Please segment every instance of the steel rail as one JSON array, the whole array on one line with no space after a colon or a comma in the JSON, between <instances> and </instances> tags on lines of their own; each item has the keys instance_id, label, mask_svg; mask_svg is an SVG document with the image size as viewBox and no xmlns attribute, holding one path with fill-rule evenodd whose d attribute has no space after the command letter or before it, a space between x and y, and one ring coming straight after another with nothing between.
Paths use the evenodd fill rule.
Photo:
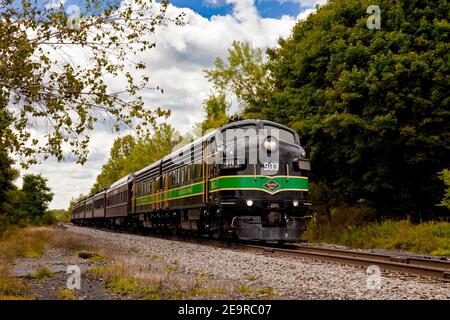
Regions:
<instances>
[{"instance_id":1,"label":"steel rail","mask_svg":"<svg viewBox=\"0 0 450 320\"><path fill-rule=\"evenodd\" d=\"M441 260L424 257L418 257L405 255L387 254L360 252L349 250L335 249L304 246L296 246L292 249L268 246L249 244L225 243L221 245L230 248L245 249L249 249L258 251L276 256L287 256L321 260L322 261L335 262L343 264L349 264L363 266L375 265L386 271L393 271L435 278L446 282L450 282L450 262L446 260Z\"/></svg>"}]
</instances>

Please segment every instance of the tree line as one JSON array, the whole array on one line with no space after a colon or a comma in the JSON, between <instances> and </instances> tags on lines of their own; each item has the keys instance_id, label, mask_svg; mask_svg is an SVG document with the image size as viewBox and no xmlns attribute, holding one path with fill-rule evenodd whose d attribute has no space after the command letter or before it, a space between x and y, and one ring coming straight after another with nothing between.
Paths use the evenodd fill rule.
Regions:
<instances>
[{"instance_id":1,"label":"tree line","mask_svg":"<svg viewBox=\"0 0 450 320\"><path fill-rule=\"evenodd\" d=\"M225 60L217 57L214 68L204 72L215 89L204 103L205 118L200 125L204 129L215 128L227 122L230 100L237 99L240 108L239 117L268 119L293 128L299 132L301 142L306 148L312 164L311 197L317 211L329 215L334 208L355 207L374 209L378 216L403 217L407 216L431 218L448 215L450 196L449 166L450 162L450 102L448 93L450 89L449 60L450 45L447 1L380 1L382 29L370 30L366 27L368 1L354 0L331 0L304 21L299 21L288 39L280 39L278 47L267 49L265 60L263 50L251 48L250 44L234 41ZM115 172L115 151L113 146L111 158L96 181ZM129 166L121 175L131 172ZM159 146L158 157L164 155ZM144 166L145 160L135 167Z\"/></svg>"},{"instance_id":2,"label":"tree line","mask_svg":"<svg viewBox=\"0 0 450 320\"><path fill-rule=\"evenodd\" d=\"M150 76L142 71L146 69L146 64L141 58L156 45L149 36L162 25L184 25L183 14L169 18L165 17L168 1L151 2L143 0L128 2L115 1L107 3L101 0L87 0L76 4L79 10L75 18L64 1L56 6L47 6L36 0L3 0L0 5L0 227L4 230L9 224L40 223L44 218L44 212L52 196L42 176L23 175L24 185L20 191L14 184L17 175L12 158L17 159L16 164L26 169L51 157L61 160L70 155L75 156L77 162L83 164L87 160L89 142L92 131L99 122L110 125L113 130L119 131L126 127L130 128L139 135L144 135L152 130L158 118L167 117L170 112L159 107L149 107L142 97L144 91L162 94L163 90L158 86L149 84Z\"/></svg>"},{"instance_id":3,"label":"tree line","mask_svg":"<svg viewBox=\"0 0 450 320\"><path fill-rule=\"evenodd\" d=\"M48 207L54 196L47 184L47 179L40 175L30 174L26 174L22 177L23 181L21 189L14 184L19 174L17 170L11 167L12 161L4 150L0 150L0 235L12 225L26 226L31 224L36 225L52 224L57 220L53 213L48 211Z\"/></svg>"},{"instance_id":4,"label":"tree line","mask_svg":"<svg viewBox=\"0 0 450 320\"><path fill-rule=\"evenodd\" d=\"M334 208L345 206L358 206L374 208L380 215L397 216L416 216L437 217L449 213L437 204L448 205L450 187L448 168L450 164L450 66L449 5L447 0L430 1L390 0L380 1L382 28L378 30L368 30L366 24L368 16L366 10L371 1L355 0L331 0L325 5L321 6L305 20L297 23L288 39L279 39L279 47L267 49L267 61L263 62L261 50L252 49L247 43L234 42L226 60L218 58L213 69L206 72L217 92L236 97L242 110L242 117L268 119L291 127L298 131L302 143L306 148L312 164L311 190L313 202L320 207L319 211L328 213ZM444 199L445 183L448 189Z\"/></svg>"}]
</instances>

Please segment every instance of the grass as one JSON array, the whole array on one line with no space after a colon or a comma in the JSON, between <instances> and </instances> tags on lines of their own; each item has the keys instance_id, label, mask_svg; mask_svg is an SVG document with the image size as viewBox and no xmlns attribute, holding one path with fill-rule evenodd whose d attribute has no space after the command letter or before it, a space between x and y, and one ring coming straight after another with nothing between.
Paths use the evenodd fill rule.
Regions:
<instances>
[{"instance_id":1,"label":"grass","mask_svg":"<svg viewBox=\"0 0 450 320\"><path fill-rule=\"evenodd\" d=\"M263 295L273 296L277 295L273 290L273 289L268 287L264 287L259 289L258 289L254 291L253 295L256 297Z\"/></svg>"},{"instance_id":2,"label":"grass","mask_svg":"<svg viewBox=\"0 0 450 320\"><path fill-rule=\"evenodd\" d=\"M71 232L54 229L47 227L30 227L28 228L12 228L3 234L0 238L0 258L12 260L19 258L38 258L43 255L47 246L72 252L91 248L90 239L84 236ZM97 259L105 259L102 255Z\"/></svg>"},{"instance_id":3,"label":"grass","mask_svg":"<svg viewBox=\"0 0 450 320\"><path fill-rule=\"evenodd\" d=\"M16 300L17 298L21 298L26 296L27 287L25 283L22 279L12 276L9 271L9 267L5 265L0 266L0 295L1 299L12 299Z\"/></svg>"},{"instance_id":4,"label":"grass","mask_svg":"<svg viewBox=\"0 0 450 320\"><path fill-rule=\"evenodd\" d=\"M311 224L310 227L306 233L306 237L309 242L325 242L338 244L357 248L370 249L374 248L391 249L397 249L424 254L429 254L435 256L450 256L450 223L446 222L427 222L419 224L412 224L409 220L395 221L388 221L380 223L372 223L365 226L361 226L357 227L349 226L341 230L335 230L328 225L318 227Z\"/></svg>"},{"instance_id":5,"label":"grass","mask_svg":"<svg viewBox=\"0 0 450 320\"><path fill-rule=\"evenodd\" d=\"M242 285L236 288L235 291L237 293L241 294L245 296L250 296L252 293L252 291L247 285L243 284Z\"/></svg>"},{"instance_id":6,"label":"grass","mask_svg":"<svg viewBox=\"0 0 450 320\"><path fill-rule=\"evenodd\" d=\"M101 255L97 254L98 255L95 255L90 258L87 259L91 262L105 262L109 259L105 256Z\"/></svg>"},{"instance_id":7,"label":"grass","mask_svg":"<svg viewBox=\"0 0 450 320\"><path fill-rule=\"evenodd\" d=\"M252 274L247 274L243 277L247 280L250 281L254 281L258 278L254 275Z\"/></svg>"},{"instance_id":8,"label":"grass","mask_svg":"<svg viewBox=\"0 0 450 320\"><path fill-rule=\"evenodd\" d=\"M142 291L142 289L137 278L129 276L114 276L106 281L105 287L112 292L123 295L127 295L140 294Z\"/></svg>"},{"instance_id":9,"label":"grass","mask_svg":"<svg viewBox=\"0 0 450 320\"><path fill-rule=\"evenodd\" d=\"M37 258L42 256L45 251L45 246L53 234L53 230L46 227L38 227L34 228L13 228L9 230L0 238L0 258L12 260L18 258Z\"/></svg>"},{"instance_id":10,"label":"grass","mask_svg":"<svg viewBox=\"0 0 450 320\"><path fill-rule=\"evenodd\" d=\"M44 281L51 277L53 274L52 270L49 269L45 267L40 267L33 273L29 273L31 274L27 275L27 278L36 280L40 281Z\"/></svg>"},{"instance_id":11,"label":"grass","mask_svg":"<svg viewBox=\"0 0 450 320\"><path fill-rule=\"evenodd\" d=\"M47 227L26 227L22 228L16 227L12 227L0 235L0 299L33 299L28 294L26 283L23 279L14 276L10 274L10 269L15 260L21 258L38 258L44 255L46 248L51 247L71 251L91 248L90 239L84 236L58 229ZM47 268L39 268L36 272L29 274L26 278L44 281L52 276L52 271ZM101 258L103 261L104 257L102 254Z\"/></svg>"},{"instance_id":12,"label":"grass","mask_svg":"<svg viewBox=\"0 0 450 320\"><path fill-rule=\"evenodd\" d=\"M173 272L178 272L180 271L180 267L178 262L176 261L171 261L168 267L167 266L168 271Z\"/></svg>"},{"instance_id":13,"label":"grass","mask_svg":"<svg viewBox=\"0 0 450 320\"><path fill-rule=\"evenodd\" d=\"M70 290L66 288L62 288L58 290L57 296L59 299L68 300L75 300L76 298L76 296L73 291Z\"/></svg>"},{"instance_id":14,"label":"grass","mask_svg":"<svg viewBox=\"0 0 450 320\"><path fill-rule=\"evenodd\" d=\"M117 257L112 258L113 263L103 266L94 266L89 269L87 275L104 281L106 290L127 297L148 300L173 299L179 300L193 297L225 294L225 289L222 288L212 287L213 283L203 272L198 272L194 277L179 273L179 264L175 262L161 264L158 269L154 269L155 263L149 265L153 266L150 273L148 270L149 261L144 259L132 259L125 257Z\"/></svg>"},{"instance_id":15,"label":"grass","mask_svg":"<svg viewBox=\"0 0 450 320\"><path fill-rule=\"evenodd\" d=\"M235 292L247 297L253 297L257 298L264 295L265 296L270 299L271 297L279 295L275 292L274 292L272 288L266 287L261 288L254 290L253 290L246 285L247 284L243 284L237 288L236 287Z\"/></svg>"},{"instance_id":16,"label":"grass","mask_svg":"<svg viewBox=\"0 0 450 320\"><path fill-rule=\"evenodd\" d=\"M89 237L72 232L69 231L55 230L52 237L49 240L49 246L67 251L68 252L76 252L80 251L93 249L92 241L91 237Z\"/></svg>"}]
</instances>

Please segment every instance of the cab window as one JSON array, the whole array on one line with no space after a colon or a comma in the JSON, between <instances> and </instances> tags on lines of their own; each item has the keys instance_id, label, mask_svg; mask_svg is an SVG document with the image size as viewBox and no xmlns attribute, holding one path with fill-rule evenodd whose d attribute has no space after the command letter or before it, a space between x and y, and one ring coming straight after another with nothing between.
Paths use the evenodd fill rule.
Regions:
<instances>
[{"instance_id":1,"label":"cab window","mask_svg":"<svg viewBox=\"0 0 450 320\"><path fill-rule=\"evenodd\" d=\"M295 143L295 136L293 132L277 127L268 125L264 125L264 129L266 129L268 134L269 135L270 135L272 130L278 130L279 138L281 140L293 143Z\"/></svg>"}]
</instances>

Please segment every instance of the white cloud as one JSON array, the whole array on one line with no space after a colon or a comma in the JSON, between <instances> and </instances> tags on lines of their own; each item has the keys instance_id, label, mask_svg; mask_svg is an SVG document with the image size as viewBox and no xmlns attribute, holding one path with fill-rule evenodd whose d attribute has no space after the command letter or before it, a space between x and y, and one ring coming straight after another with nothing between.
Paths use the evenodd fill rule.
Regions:
<instances>
[{"instance_id":1,"label":"white cloud","mask_svg":"<svg viewBox=\"0 0 450 320\"><path fill-rule=\"evenodd\" d=\"M315 9L306 9L306 10L301 12L297 17L297 20L303 20L307 19L307 17L311 14L315 12Z\"/></svg>"},{"instance_id":2,"label":"white cloud","mask_svg":"<svg viewBox=\"0 0 450 320\"><path fill-rule=\"evenodd\" d=\"M65 4L66 0L48 0L45 4L45 8L48 9L54 8L52 9L60 8L60 6Z\"/></svg>"},{"instance_id":3,"label":"white cloud","mask_svg":"<svg viewBox=\"0 0 450 320\"><path fill-rule=\"evenodd\" d=\"M303 7L314 7L318 4L321 5L325 4L328 0L277 0L279 3L292 2L300 4ZM264 1L266 0L261 0Z\"/></svg>"},{"instance_id":4,"label":"white cloud","mask_svg":"<svg viewBox=\"0 0 450 320\"><path fill-rule=\"evenodd\" d=\"M183 26L168 25L151 35L157 46L139 58L146 61L148 65L147 71L151 78L153 86L160 85L164 90L164 95L154 91L145 92L144 96L149 106L159 106L172 110L172 116L166 121L183 133L203 118L202 102L211 90L209 83L205 80L203 70L211 68L217 56L224 58L233 40L248 41L253 47L264 48L276 46L279 37L288 37L298 17L303 18L314 10L308 10L296 17L284 16L279 19L260 18L254 4L254 0L225 0L234 6L232 14L224 16L214 16L208 19L187 8L179 8L169 4L167 15L174 17L185 11L187 24ZM72 196L88 192L101 168L108 158L110 148L116 135L106 130L96 130L92 135L89 159L84 166L76 165L72 158L60 163L53 160L49 160L40 165L34 167L29 171L42 174L49 179L49 183L55 195L51 208L66 208ZM309 0L304 2L322 2Z\"/></svg>"}]
</instances>

